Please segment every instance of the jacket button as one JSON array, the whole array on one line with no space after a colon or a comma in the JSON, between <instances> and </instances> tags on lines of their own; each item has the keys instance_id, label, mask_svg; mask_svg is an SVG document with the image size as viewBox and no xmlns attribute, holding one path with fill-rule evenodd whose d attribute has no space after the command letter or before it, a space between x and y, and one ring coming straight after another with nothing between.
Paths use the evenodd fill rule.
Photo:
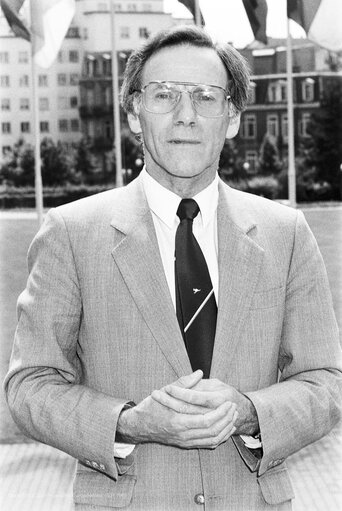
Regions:
<instances>
[{"instance_id":1,"label":"jacket button","mask_svg":"<svg viewBox=\"0 0 342 511\"><path fill-rule=\"evenodd\" d=\"M195 503L199 505L203 505L205 503L205 499L203 494L196 494L194 498Z\"/></svg>"}]
</instances>

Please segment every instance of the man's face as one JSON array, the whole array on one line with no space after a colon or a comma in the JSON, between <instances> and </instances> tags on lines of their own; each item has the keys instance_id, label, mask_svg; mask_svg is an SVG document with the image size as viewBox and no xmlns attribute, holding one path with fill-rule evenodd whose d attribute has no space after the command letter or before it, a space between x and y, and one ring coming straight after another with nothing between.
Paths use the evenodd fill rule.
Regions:
<instances>
[{"instance_id":1,"label":"man's face","mask_svg":"<svg viewBox=\"0 0 342 511\"><path fill-rule=\"evenodd\" d=\"M229 122L228 113L228 102L225 103L223 116L214 118L200 116L194 109L189 94L183 93L179 102L172 111L164 114L147 112L142 103L137 106L138 118L133 121L133 117L129 116L130 124L133 130L142 132L147 170L153 177L163 185L176 192L190 186L196 193L207 186L214 178ZM216 85L227 90L227 74L224 66L214 50L207 48L201 48L190 46L177 46L160 50L147 61L143 70L142 79L142 86L154 81L190 82L196 84Z\"/></svg>"}]
</instances>

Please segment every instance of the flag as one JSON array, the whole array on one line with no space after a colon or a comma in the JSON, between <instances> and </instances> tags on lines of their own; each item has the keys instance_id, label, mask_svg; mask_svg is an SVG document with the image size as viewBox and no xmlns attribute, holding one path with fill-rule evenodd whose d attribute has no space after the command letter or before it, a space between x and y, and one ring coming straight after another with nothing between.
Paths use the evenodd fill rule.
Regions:
<instances>
[{"instance_id":1,"label":"flag","mask_svg":"<svg viewBox=\"0 0 342 511\"><path fill-rule=\"evenodd\" d=\"M267 5L266 0L242 0L254 35L255 39L266 44L267 44L266 25L266 21L268 9Z\"/></svg>"},{"instance_id":2,"label":"flag","mask_svg":"<svg viewBox=\"0 0 342 511\"><path fill-rule=\"evenodd\" d=\"M31 42L33 46L33 53L35 62L40 66L47 69L55 59L68 29L75 12L75 0L31 0L29 4L30 6L30 21L24 19L20 16L19 12L22 7L29 0L1 0L1 6L5 16L14 34Z\"/></svg>"},{"instance_id":3,"label":"flag","mask_svg":"<svg viewBox=\"0 0 342 511\"><path fill-rule=\"evenodd\" d=\"M179 2L183 4L191 13L194 19L195 19L196 15L195 8L195 2L200 0L179 0ZM201 25L204 26L205 22L202 14L200 10Z\"/></svg>"},{"instance_id":4,"label":"flag","mask_svg":"<svg viewBox=\"0 0 342 511\"><path fill-rule=\"evenodd\" d=\"M323 47L331 51L342 51L342 0L287 0L287 16L295 21L303 27L309 39Z\"/></svg>"}]
</instances>

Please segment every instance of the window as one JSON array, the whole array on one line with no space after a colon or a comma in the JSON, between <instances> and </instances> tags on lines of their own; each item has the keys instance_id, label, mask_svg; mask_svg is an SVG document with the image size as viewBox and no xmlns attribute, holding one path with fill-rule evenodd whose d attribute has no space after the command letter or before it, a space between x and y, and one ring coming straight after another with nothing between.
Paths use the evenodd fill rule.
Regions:
<instances>
[{"instance_id":1,"label":"window","mask_svg":"<svg viewBox=\"0 0 342 511\"><path fill-rule=\"evenodd\" d=\"M286 102L287 100L287 85L285 80L278 80L277 82L273 82L269 84L268 91L268 98L269 102L273 103L278 102Z\"/></svg>"},{"instance_id":2,"label":"window","mask_svg":"<svg viewBox=\"0 0 342 511\"><path fill-rule=\"evenodd\" d=\"M8 154L12 152L12 150L11 146L2 146L2 154L3 156L7 156Z\"/></svg>"},{"instance_id":3,"label":"window","mask_svg":"<svg viewBox=\"0 0 342 511\"><path fill-rule=\"evenodd\" d=\"M299 122L298 130L301 137L308 137L309 135L308 131L307 131L309 123L310 123L310 114L308 113L303 113L300 121Z\"/></svg>"},{"instance_id":4,"label":"window","mask_svg":"<svg viewBox=\"0 0 342 511\"><path fill-rule=\"evenodd\" d=\"M103 57L104 57L103 64L103 74L106 75L111 75L112 70L112 66L111 57L109 54L104 54Z\"/></svg>"},{"instance_id":5,"label":"window","mask_svg":"<svg viewBox=\"0 0 342 511\"><path fill-rule=\"evenodd\" d=\"M145 11L149 12L153 9L152 8L151 4L143 4L142 7L143 11L144 11L147 12Z\"/></svg>"},{"instance_id":6,"label":"window","mask_svg":"<svg viewBox=\"0 0 342 511\"><path fill-rule=\"evenodd\" d=\"M76 73L71 73L70 76L70 85L78 85L79 79L79 75Z\"/></svg>"},{"instance_id":7,"label":"window","mask_svg":"<svg viewBox=\"0 0 342 511\"><path fill-rule=\"evenodd\" d=\"M28 122L21 122L20 124L20 128L22 133L29 133L30 131L30 123Z\"/></svg>"},{"instance_id":8,"label":"window","mask_svg":"<svg viewBox=\"0 0 342 511\"><path fill-rule=\"evenodd\" d=\"M58 99L58 109L61 110L68 109L68 98L66 97L59 96Z\"/></svg>"},{"instance_id":9,"label":"window","mask_svg":"<svg viewBox=\"0 0 342 511\"><path fill-rule=\"evenodd\" d=\"M98 11L106 11L108 10L107 3L103 2L99 2L101 3L98 3Z\"/></svg>"},{"instance_id":10,"label":"window","mask_svg":"<svg viewBox=\"0 0 342 511\"><path fill-rule=\"evenodd\" d=\"M1 123L2 133L5 134L10 134L11 132L11 123L9 122L3 122Z\"/></svg>"},{"instance_id":11,"label":"window","mask_svg":"<svg viewBox=\"0 0 342 511\"><path fill-rule=\"evenodd\" d=\"M45 133L49 132L49 122L45 121L41 121L40 124L40 131L41 133Z\"/></svg>"},{"instance_id":12,"label":"window","mask_svg":"<svg viewBox=\"0 0 342 511\"><path fill-rule=\"evenodd\" d=\"M250 85L248 96L248 103L250 104L254 104L256 101L256 88L257 86L255 82L251 82Z\"/></svg>"},{"instance_id":13,"label":"window","mask_svg":"<svg viewBox=\"0 0 342 511\"><path fill-rule=\"evenodd\" d=\"M0 52L0 63L2 64L9 63L9 53L7 52Z\"/></svg>"},{"instance_id":14,"label":"window","mask_svg":"<svg viewBox=\"0 0 342 511\"><path fill-rule=\"evenodd\" d=\"M49 99L47 98L39 98L39 109L40 111L44 111L49 110Z\"/></svg>"},{"instance_id":15,"label":"window","mask_svg":"<svg viewBox=\"0 0 342 511\"><path fill-rule=\"evenodd\" d=\"M79 120L77 119L71 119L70 123L71 129L71 131L75 132L79 131Z\"/></svg>"},{"instance_id":16,"label":"window","mask_svg":"<svg viewBox=\"0 0 342 511\"><path fill-rule=\"evenodd\" d=\"M314 99L314 84L315 84L314 80L310 78L306 78L306 79L302 81L302 97L304 102L312 102Z\"/></svg>"},{"instance_id":17,"label":"window","mask_svg":"<svg viewBox=\"0 0 342 511\"><path fill-rule=\"evenodd\" d=\"M73 62L75 63L79 62L79 55L78 51L74 50L70 50L69 53L69 62Z\"/></svg>"},{"instance_id":18,"label":"window","mask_svg":"<svg viewBox=\"0 0 342 511\"><path fill-rule=\"evenodd\" d=\"M9 111L10 109L10 99L8 98L2 98L1 101L1 110L4 111Z\"/></svg>"},{"instance_id":19,"label":"window","mask_svg":"<svg viewBox=\"0 0 342 511\"><path fill-rule=\"evenodd\" d=\"M248 139L252 139L256 138L256 118L255 114L245 114L243 118L241 127L242 129L241 134L243 138Z\"/></svg>"},{"instance_id":20,"label":"window","mask_svg":"<svg viewBox=\"0 0 342 511\"><path fill-rule=\"evenodd\" d=\"M21 75L19 79L19 86L22 87L28 87L29 85L29 76L27 75Z\"/></svg>"},{"instance_id":21,"label":"window","mask_svg":"<svg viewBox=\"0 0 342 511\"><path fill-rule=\"evenodd\" d=\"M127 6L127 10L130 11L136 11L136 4L130 3L132 4L128 4Z\"/></svg>"},{"instance_id":22,"label":"window","mask_svg":"<svg viewBox=\"0 0 342 511\"><path fill-rule=\"evenodd\" d=\"M120 38L124 39L128 39L129 37L129 27L125 26L121 26L120 29Z\"/></svg>"},{"instance_id":23,"label":"window","mask_svg":"<svg viewBox=\"0 0 342 511\"><path fill-rule=\"evenodd\" d=\"M59 86L63 86L67 85L67 75L64 73L59 73L57 76L57 82Z\"/></svg>"},{"instance_id":24,"label":"window","mask_svg":"<svg viewBox=\"0 0 342 511\"><path fill-rule=\"evenodd\" d=\"M139 30L139 37L142 38L146 38L146 40L149 36L149 32L147 28L145 27L140 27Z\"/></svg>"},{"instance_id":25,"label":"window","mask_svg":"<svg viewBox=\"0 0 342 511\"><path fill-rule=\"evenodd\" d=\"M281 132L283 139L284 142L287 142L288 138L288 119L287 114L282 114L281 121Z\"/></svg>"},{"instance_id":26,"label":"window","mask_svg":"<svg viewBox=\"0 0 342 511\"><path fill-rule=\"evenodd\" d=\"M70 97L70 107L73 108L77 108L78 106L78 98L77 96L74 96Z\"/></svg>"},{"instance_id":27,"label":"window","mask_svg":"<svg viewBox=\"0 0 342 511\"><path fill-rule=\"evenodd\" d=\"M83 30L83 39L87 40L88 38L88 30L89 29L85 28Z\"/></svg>"},{"instance_id":28,"label":"window","mask_svg":"<svg viewBox=\"0 0 342 511\"><path fill-rule=\"evenodd\" d=\"M38 86L41 87L47 87L48 85L48 76L46 75L39 75L38 78Z\"/></svg>"},{"instance_id":29,"label":"window","mask_svg":"<svg viewBox=\"0 0 342 511\"><path fill-rule=\"evenodd\" d=\"M57 60L60 64L61 63L64 61L64 53L61 49L58 53Z\"/></svg>"},{"instance_id":30,"label":"window","mask_svg":"<svg viewBox=\"0 0 342 511\"><path fill-rule=\"evenodd\" d=\"M246 162L247 162L249 166L248 171L250 173L255 173L257 170L258 155L257 151L249 150L250 151L246 151Z\"/></svg>"},{"instance_id":31,"label":"window","mask_svg":"<svg viewBox=\"0 0 342 511\"><path fill-rule=\"evenodd\" d=\"M59 131L62 132L67 132L68 130L68 120L66 119L59 119L58 126L59 124Z\"/></svg>"},{"instance_id":32,"label":"window","mask_svg":"<svg viewBox=\"0 0 342 511\"><path fill-rule=\"evenodd\" d=\"M30 106L30 103L29 98L20 98L19 105L20 110L29 110Z\"/></svg>"},{"instance_id":33,"label":"window","mask_svg":"<svg viewBox=\"0 0 342 511\"><path fill-rule=\"evenodd\" d=\"M279 120L277 115L275 114L271 114L267 115L267 133L272 136L277 137L278 137L279 133Z\"/></svg>"},{"instance_id":34,"label":"window","mask_svg":"<svg viewBox=\"0 0 342 511\"><path fill-rule=\"evenodd\" d=\"M10 85L10 79L9 75L1 75L0 78L0 87L9 87Z\"/></svg>"},{"instance_id":35,"label":"window","mask_svg":"<svg viewBox=\"0 0 342 511\"><path fill-rule=\"evenodd\" d=\"M18 62L21 63L28 63L29 59L28 56L28 52L26 51L19 51L18 58Z\"/></svg>"}]
</instances>

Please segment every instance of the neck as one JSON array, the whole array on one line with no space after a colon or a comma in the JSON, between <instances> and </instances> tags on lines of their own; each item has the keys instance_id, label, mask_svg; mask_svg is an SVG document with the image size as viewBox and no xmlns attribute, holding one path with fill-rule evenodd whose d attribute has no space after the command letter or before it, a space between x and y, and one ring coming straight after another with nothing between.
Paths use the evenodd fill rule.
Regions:
<instances>
[{"instance_id":1,"label":"neck","mask_svg":"<svg viewBox=\"0 0 342 511\"><path fill-rule=\"evenodd\" d=\"M185 177L180 177L169 174L164 171L162 173L156 172L152 169L146 167L147 172L161 185L182 198L192 198L210 185L214 180L216 176L216 170L213 170L204 174L203 173L197 176Z\"/></svg>"}]
</instances>

